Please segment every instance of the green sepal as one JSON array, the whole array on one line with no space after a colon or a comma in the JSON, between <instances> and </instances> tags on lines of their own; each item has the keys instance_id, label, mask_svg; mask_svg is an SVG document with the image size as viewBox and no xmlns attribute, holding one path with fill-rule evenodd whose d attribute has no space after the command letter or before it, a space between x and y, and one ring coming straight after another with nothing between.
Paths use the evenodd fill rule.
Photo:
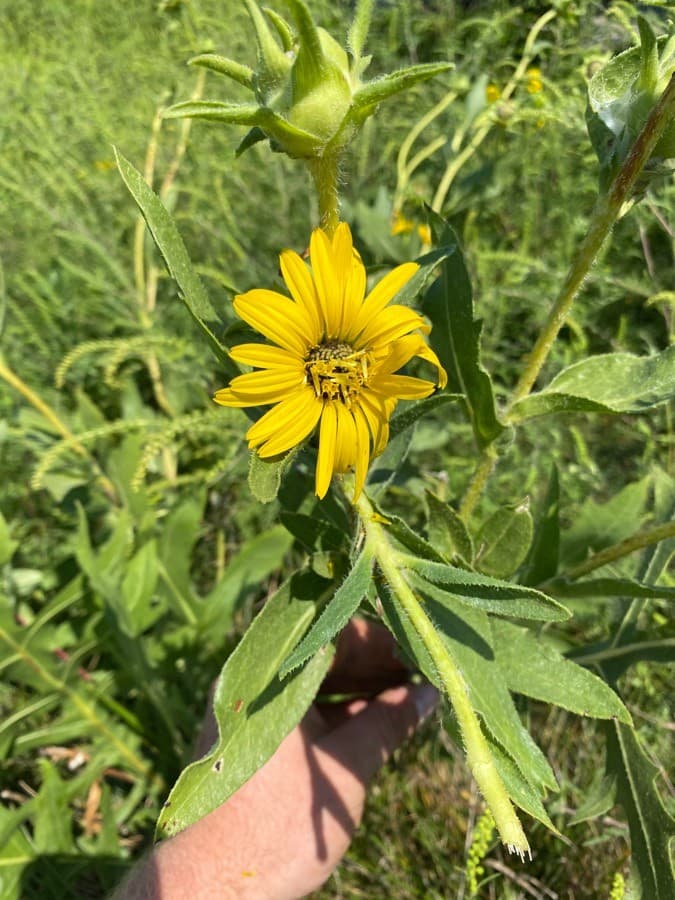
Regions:
<instances>
[{"instance_id":1,"label":"green sepal","mask_svg":"<svg viewBox=\"0 0 675 900\"><path fill-rule=\"evenodd\" d=\"M220 101L183 101L167 108L162 114L163 119L186 118L199 118L211 121L223 122L228 124L255 125L260 123L260 118L261 107L255 104L233 104Z\"/></svg>"},{"instance_id":2,"label":"green sepal","mask_svg":"<svg viewBox=\"0 0 675 900\"><path fill-rule=\"evenodd\" d=\"M258 64L253 83L256 94L261 101L267 102L282 89L293 63L276 42L267 21L255 2L251 0L243 0L252 22L256 35Z\"/></svg>"},{"instance_id":3,"label":"green sepal","mask_svg":"<svg viewBox=\"0 0 675 900\"><path fill-rule=\"evenodd\" d=\"M254 71L248 66L241 64L222 56L215 54L201 54L192 58L188 61L188 65L200 66L211 70L229 77L240 84L248 88L253 89L254 83Z\"/></svg>"},{"instance_id":4,"label":"green sepal","mask_svg":"<svg viewBox=\"0 0 675 900\"><path fill-rule=\"evenodd\" d=\"M262 7L263 11L274 27L281 43L283 49L285 53L292 51L295 42L292 28L284 18L274 10L268 7Z\"/></svg>"},{"instance_id":5,"label":"green sepal","mask_svg":"<svg viewBox=\"0 0 675 900\"><path fill-rule=\"evenodd\" d=\"M369 30L373 4L373 0L358 0L351 25L348 32L348 45L355 61L360 60Z\"/></svg>"},{"instance_id":6,"label":"green sepal","mask_svg":"<svg viewBox=\"0 0 675 900\"><path fill-rule=\"evenodd\" d=\"M637 21L640 38L640 70L636 85L639 89L652 94L656 93L658 74L658 53L656 37L650 24L644 16L638 15Z\"/></svg>"},{"instance_id":7,"label":"green sepal","mask_svg":"<svg viewBox=\"0 0 675 900\"><path fill-rule=\"evenodd\" d=\"M429 63L414 66L394 72L368 82L360 87L353 95L353 114L360 121L372 114L379 103L417 84L450 70L454 67L452 63Z\"/></svg>"},{"instance_id":8,"label":"green sepal","mask_svg":"<svg viewBox=\"0 0 675 900\"><path fill-rule=\"evenodd\" d=\"M251 128L240 142L235 151L235 156L237 157L241 156L244 152L256 144L262 141L267 140L268 136L259 126L255 126Z\"/></svg>"},{"instance_id":9,"label":"green sepal","mask_svg":"<svg viewBox=\"0 0 675 900\"><path fill-rule=\"evenodd\" d=\"M298 93L294 92L294 98L299 97L314 89L325 75L327 67L327 61L323 51L319 30L312 18L309 8L302 0L286 0L289 7L297 28L300 39L298 53L293 70L293 74Z\"/></svg>"}]
</instances>

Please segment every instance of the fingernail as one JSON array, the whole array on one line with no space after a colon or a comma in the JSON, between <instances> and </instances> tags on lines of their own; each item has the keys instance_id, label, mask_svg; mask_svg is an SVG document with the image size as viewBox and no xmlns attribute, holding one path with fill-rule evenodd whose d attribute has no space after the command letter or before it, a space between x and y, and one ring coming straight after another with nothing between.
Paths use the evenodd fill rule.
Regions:
<instances>
[{"instance_id":1,"label":"fingernail","mask_svg":"<svg viewBox=\"0 0 675 900\"><path fill-rule=\"evenodd\" d=\"M439 691L429 683L425 683L414 687L414 700L419 720L420 723L427 719L437 706L439 699Z\"/></svg>"}]
</instances>

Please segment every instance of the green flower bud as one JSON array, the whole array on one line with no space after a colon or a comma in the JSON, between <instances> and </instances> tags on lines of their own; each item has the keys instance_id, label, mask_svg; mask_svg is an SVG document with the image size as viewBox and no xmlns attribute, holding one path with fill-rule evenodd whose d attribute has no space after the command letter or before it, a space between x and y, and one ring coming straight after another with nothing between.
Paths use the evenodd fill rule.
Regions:
<instances>
[{"instance_id":1,"label":"green flower bud","mask_svg":"<svg viewBox=\"0 0 675 900\"><path fill-rule=\"evenodd\" d=\"M588 88L587 122L590 138L600 162L601 189L606 189L626 157L675 69L675 35L656 38L648 22L642 17L638 17L641 45L619 54L592 76ZM675 121L666 128L655 148L652 158L653 164L647 175L659 173L661 161L675 157Z\"/></svg>"},{"instance_id":2,"label":"green flower bud","mask_svg":"<svg viewBox=\"0 0 675 900\"><path fill-rule=\"evenodd\" d=\"M243 0L256 33L257 65L256 70L215 54L203 54L191 60L191 64L205 66L242 84L253 92L255 102L250 104L232 104L220 101L181 102L165 111L165 118L194 117L231 124L250 125L251 129L238 147L240 154L258 141L268 139L272 148L295 158L317 160L325 156L338 157L368 116L374 113L380 101L451 68L447 63L417 65L365 83L361 77L369 61L361 52L367 31L371 5L370 0L359 0L349 38L351 55L327 32L315 24L304 0L287 0L294 28L276 12L260 9L254 0Z\"/></svg>"}]
</instances>

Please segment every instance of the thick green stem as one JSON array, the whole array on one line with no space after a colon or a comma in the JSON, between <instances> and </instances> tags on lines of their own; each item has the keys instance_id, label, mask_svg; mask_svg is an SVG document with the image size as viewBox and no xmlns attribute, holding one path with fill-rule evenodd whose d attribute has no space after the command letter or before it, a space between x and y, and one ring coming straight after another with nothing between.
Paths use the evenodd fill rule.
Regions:
<instances>
[{"instance_id":1,"label":"thick green stem","mask_svg":"<svg viewBox=\"0 0 675 900\"><path fill-rule=\"evenodd\" d=\"M308 159L307 164L315 184L319 208L320 225L331 238L339 222L339 193L338 189L339 177L339 157L335 155Z\"/></svg>"},{"instance_id":2,"label":"thick green stem","mask_svg":"<svg viewBox=\"0 0 675 900\"><path fill-rule=\"evenodd\" d=\"M599 197L591 217L589 228L572 262L570 270L540 335L531 353L511 401L511 406L529 394L548 356L559 331L564 323L569 311L605 240L619 217L623 205L630 197L631 191L666 127L675 117L675 75L673 75L661 98L655 106L632 148L606 194Z\"/></svg>"},{"instance_id":3,"label":"thick green stem","mask_svg":"<svg viewBox=\"0 0 675 900\"><path fill-rule=\"evenodd\" d=\"M529 846L521 825L502 780L496 768L477 716L471 704L466 683L433 624L402 574L397 555L367 498L362 494L356 504L369 542L383 575L390 586L408 619L422 641L430 656L440 680L453 706L464 742L468 765L493 815L502 840L510 850L523 856L529 852Z\"/></svg>"}]
</instances>

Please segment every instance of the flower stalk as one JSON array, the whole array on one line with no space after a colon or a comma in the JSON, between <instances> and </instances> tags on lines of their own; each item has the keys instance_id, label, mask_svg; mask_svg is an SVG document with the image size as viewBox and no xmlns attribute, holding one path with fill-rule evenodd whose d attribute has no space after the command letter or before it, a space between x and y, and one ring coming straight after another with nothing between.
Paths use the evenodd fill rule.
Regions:
<instances>
[{"instance_id":1,"label":"flower stalk","mask_svg":"<svg viewBox=\"0 0 675 900\"><path fill-rule=\"evenodd\" d=\"M575 299L601 248L615 223L619 219L623 205L630 198L632 190L665 130L675 120L675 73L658 102L654 107L632 148L615 177L607 193L599 195L588 230L575 255L570 270L530 356L512 397L510 406L527 396L532 389Z\"/></svg>"},{"instance_id":2,"label":"flower stalk","mask_svg":"<svg viewBox=\"0 0 675 900\"><path fill-rule=\"evenodd\" d=\"M516 852L522 857L530 852L528 842L504 784L496 768L478 718L471 704L466 683L433 624L402 574L397 554L365 494L361 494L356 504L366 535L379 567L411 624L419 636L430 656L439 678L453 706L464 742L467 762L474 778L490 809L502 840L511 852Z\"/></svg>"}]
</instances>

